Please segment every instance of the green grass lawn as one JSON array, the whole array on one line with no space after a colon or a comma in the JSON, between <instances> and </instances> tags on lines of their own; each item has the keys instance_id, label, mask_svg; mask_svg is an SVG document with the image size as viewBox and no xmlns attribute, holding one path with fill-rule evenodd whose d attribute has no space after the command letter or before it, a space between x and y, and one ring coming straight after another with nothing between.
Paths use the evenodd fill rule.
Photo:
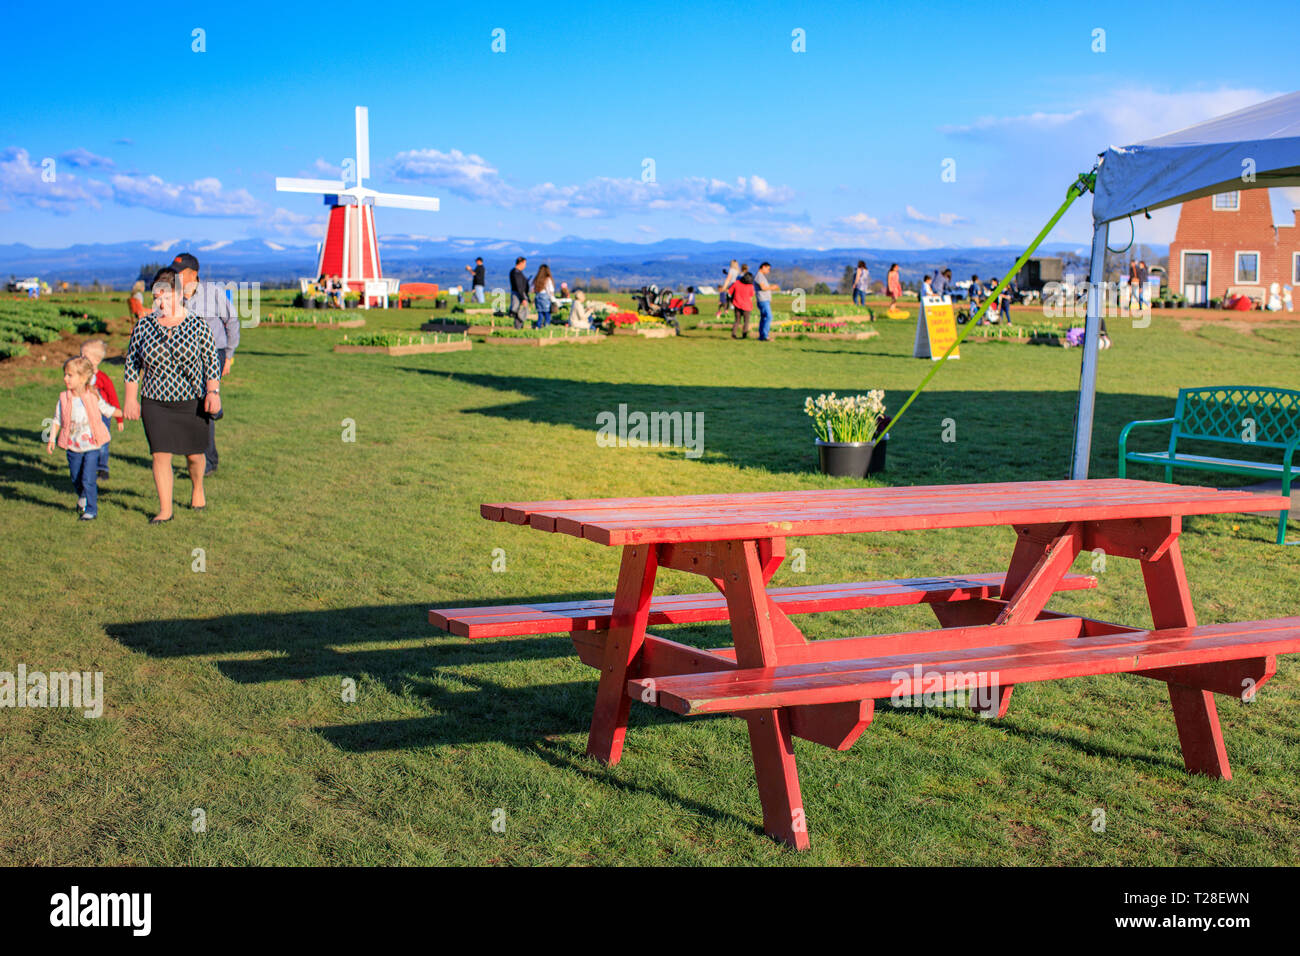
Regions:
<instances>
[{"instance_id":1,"label":"green grass lawn","mask_svg":"<svg viewBox=\"0 0 1300 956\"><path fill-rule=\"evenodd\" d=\"M113 435L113 470L96 523L78 524L62 452L49 457L38 437L60 387L55 368L28 371L0 389L0 670L102 670L106 686L103 718L56 710L0 709L0 863L64 864L1300 864L1300 664L1287 658L1251 705L1219 699L1234 781L1186 777L1164 685L1126 675L1022 685L1005 720L985 722L962 711L878 708L876 721L846 754L796 742L813 850L800 856L764 838L744 725L734 718L686 719L634 705L623 762L606 769L583 756L596 682L563 635L468 642L431 629L428 607L608 595L619 554L591 543L481 520L481 501L823 488L853 483L817 475L805 395L884 388L895 410L929 367L910 357L914 324L881 320L871 341L779 340L768 345L695 330L679 338L401 356L332 354L344 330L248 329L223 392L227 414L218 431L222 463L203 514L187 510L188 481L178 481L175 521L149 528L155 500L141 425ZM1059 478L1067 474L1079 351L989 342L964 346L891 436L886 484L915 484ZM1296 385L1300 323L1271 323L1251 333L1157 316L1148 329L1111 321L1114 348L1102 354L1092 475L1114 476L1117 433L1127 420L1171 415L1178 387L1211 384ZM1300 549L1273 546L1274 521L1245 515L1188 519L1182 545L1201 622L1294 615L1300 605ZM790 539L807 553L804 573L783 566L774 585L1003 570L1011 550L1009 528ZM596 446L596 414L618 408L704 412L704 454ZM1059 595L1051 606L1142 626L1151 623L1137 566L1112 558L1097 590ZM923 607L798 617L812 639L933 626ZM417 330L429 310L367 313L366 332ZM730 643L724 626L661 628L657 632L714 647ZM662 572L659 592L700 590L698 578ZM945 418L956 422L956 442L941 441ZM504 549L506 571L492 572L493 549ZM1096 808L1106 810L1105 833L1090 828ZM356 702L341 699L345 679L356 681ZM207 830L194 833L193 811L203 810Z\"/></svg>"}]
</instances>

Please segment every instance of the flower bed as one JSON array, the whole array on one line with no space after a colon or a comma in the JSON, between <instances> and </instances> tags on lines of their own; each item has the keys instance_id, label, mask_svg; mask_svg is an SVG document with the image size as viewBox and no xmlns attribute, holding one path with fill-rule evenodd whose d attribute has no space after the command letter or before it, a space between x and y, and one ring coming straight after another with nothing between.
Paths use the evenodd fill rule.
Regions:
<instances>
[{"instance_id":1,"label":"flower bed","mask_svg":"<svg viewBox=\"0 0 1300 956\"><path fill-rule=\"evenodd\" d=\"M1035 323L1028 325L1008 325L1004 324L984 326L970 336L966 341L983 342L1000 342L1012 344L1034 344L1063 345L1067 330L1065 327L1049 323Z\"/></svg>"},{"instance_id":2,"label":"flower bed","mask_svg":"<svg viewBox=\"0 0 1300 956\"><path fill-rule=\"evenodd\" d=\"M877 336L878 332L874 330L862 330L846 318L804 320L795 318L786 318L772 323L772 337L864 340Z\"/></svg>"},{"instance_id":3,"label":"flower bed","mask_svg":"<svg viewBox=\"0 0 1300 956\"><path fill-rule=\"evenodd\" d=\"M491 324L469 324L452 320L438 319L433 319L421 325L421 331L476 335L490 335L498 327Z\"/></svg>"},{"instance_id":4,"label":"flower bed","mask_svg":"<svg viewBox=\"0 0 1300 956\"><path fill-rule=\"evenodd\" d=\"M276 327L313 328L355 328L364 326L366 320L361 317L342 318L346 313L335 315L326 310L325 314L321 315L318 310L296 309L282 309L272 313L267 313L257 324Z\"/></svg>"},{"instance_id":5,"label":"flower bed","mask_svg":"<svg viewBox=\"0 0 1300 956\"><path fill-rule=\"evenodd\" d=\"M602 341L605 337L597 332L586 332L548 326L540 329L496 329L482 339L485 344L527 346L538 347L570 343L575 344L586 344Z\"/></svg>"},{"instance_id":6,"label":"flower bed","mask_svg":"<svg viewBox=\"0 0 1300 956\"><path fill-rule=\"evenodd\" d=\"M672 337L676 332L660 319L627 311L620 311L608 316L607 321L611 334L652 338Z\"/></svg>"},{"instance_id":7,"label":"flower bed","mask_svg":"<svg viewBox=\"0 0 1300 956\"><path fill-rule=\"evenodd\" d=\"M471 350L474 343L466 336L428 337L390 333L379 333L359 336L344 336L342 342L334 346L334 351L340 353L380 353L392 355Z\"/></svg>"}]
</instances>

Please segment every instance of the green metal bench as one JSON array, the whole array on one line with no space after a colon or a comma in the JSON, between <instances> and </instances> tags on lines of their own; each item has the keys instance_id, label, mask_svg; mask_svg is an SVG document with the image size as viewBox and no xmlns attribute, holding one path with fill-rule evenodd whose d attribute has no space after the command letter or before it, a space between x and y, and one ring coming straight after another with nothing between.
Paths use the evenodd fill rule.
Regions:
<instances>
[{"instance_id":1,"label":"green metal bench","mask_svg":"<svg viewBox=\"0 0 1300 956\"><path fill-rule=\"evenodd\" d=\"M1179 390L1174 417L1130 422L1120 433L1118 475L1124 479L1128 462L1164 466L1166 482L1172 482L1172 469L1178 467L1256 476L1281 477L1281 495L1289 497L1292 478L1300 473L1293 459L1300 441L1300 391L1246 386L1223 386ZM1282 462L1222 458L1178 452L1179 440L1215 442L1247 448L1282 450ZM1146 452L1126 450L1129 432L1138 426L1173 425L1167 450ZM1280 511L1277 544L1296 544L1300 541L1285 542L1289 511Z\"/></svg>"}]
</instances>

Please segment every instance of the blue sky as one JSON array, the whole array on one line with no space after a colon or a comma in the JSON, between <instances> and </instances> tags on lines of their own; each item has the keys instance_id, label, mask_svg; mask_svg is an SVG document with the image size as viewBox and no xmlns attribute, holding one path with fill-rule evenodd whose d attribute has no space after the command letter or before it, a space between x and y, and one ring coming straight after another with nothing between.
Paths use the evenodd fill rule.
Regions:
<instances>
[{"instance_id":1,"label":"blue sky","mask_svg":"<svg viewBox=\"0 0 1300 956\"><path fill-rule=\"evenodd\" d=\"M1265 36L1243 22L1235 54L1212 24L1222 18L1222 4L972 4L788 3L406 4L255 4L238 2L174 7L62 3L54 26L47 6L24 3L6 13L7 50L5 111L0 121L0 241L49 246L142 239L316 241L325 222L321 199L274 191L274 176L332 177L353 148L353 106L369 106L373 188L440 197L440 213L380 209L380 235L489 236L545 241L567 235L649 242L669 236L804 246L912 247L1024 243L1042 226L1074 177L1106 146L1144 139L1294 89L1293 34ZM1080 202L1051 238L1084 243L1089 233L1087 203ZM1137 241L1168 242L1176 211L1137 224ZM1250 23L1286 23L1294 5L1267 1L1253 4ZM505 53L491 50L496 28L505 29ZM953 160L956 181L943 182L944 160ZM803 30L805 52L792 51L794 30ZM205 52L194 52L194 29L204 30ZM46 158L54 159L54 182L40 175ZM646 159L654 160L654 183L642 182ZM1104 30L1105 52L1093 52L1097 29Z\"/></svg>"}]
</instances>

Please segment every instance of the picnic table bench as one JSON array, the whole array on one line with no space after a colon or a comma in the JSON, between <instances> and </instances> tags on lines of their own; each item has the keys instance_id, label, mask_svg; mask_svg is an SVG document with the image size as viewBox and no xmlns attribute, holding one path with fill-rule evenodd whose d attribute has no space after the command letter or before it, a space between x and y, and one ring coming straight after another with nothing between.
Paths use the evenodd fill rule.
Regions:
<instances>
[{"instance_id":1,"label":"picnic table bench","mask_svg":"<svg viewBox=\"0 0 1300 956\"><path fill-rule=\"evenodd\" d=\"M611 765L620 759L633 700L685 715L728 714L746 719L766 833L801 850L810 844L791 738L798 737L841 751L853 745L872 721L875 699L916 695L931 690L977 692L974 707L986 716L1005 716L1015 684L1096 674L1129 673L1166 682L1187 771L1231 778L1213 694L1247 698L1276 672L1276 654L1300 651L1300 617L1197 626L1178 544L1183 516L1280 508L1281 499L1238 492L1119 479L488 504L481 506L483 516L624 549L613 599L429 611L431 623L470 638L569 631L580 659L601 672L586 752ZM786 536L997 526L1014 527L1015 537L1007 572L773 589L766 587L784 558ZM1154 628L1140 628L1046 610L1047 601L1058 591L1095 587L1095 577L1068 573L1076 556L1085 549L1140 561ZM919 603L929 604L941 625L934 630L807 641L790 615ZM729 620L735 646L705 650L646 633L649 625ZM719 593L653 596L660 567L704 576Z\"/></svg>"},{"instance_id":2,"label":"picnic table bench","mask_svg":"<svg viewBox=\"0 0 1300 956\"><path fill-rule=\"evenodd\" d=\"M1293 459L1300 441L1300 391L1272 388L1236 386L1179 389L1174 417L1129 422L1120 433L1118 475L1126 478L1126 465L1130 462L1163 466L1167 483L1171 480L1174 467L1262 477L1281 477L1281 495L1289 499L1279 514L1276 543L1284 545L1288 518L1291 481L1300 471L1300 464ZM1216 457L1177 451L1179 440L1211 442L1247 449L1269 449L1282 451L1281 462ZM1168 447L1162 451L1127 451L1128 435L1134 428L1171 425Z\"/></svg>"}]
</instances>

